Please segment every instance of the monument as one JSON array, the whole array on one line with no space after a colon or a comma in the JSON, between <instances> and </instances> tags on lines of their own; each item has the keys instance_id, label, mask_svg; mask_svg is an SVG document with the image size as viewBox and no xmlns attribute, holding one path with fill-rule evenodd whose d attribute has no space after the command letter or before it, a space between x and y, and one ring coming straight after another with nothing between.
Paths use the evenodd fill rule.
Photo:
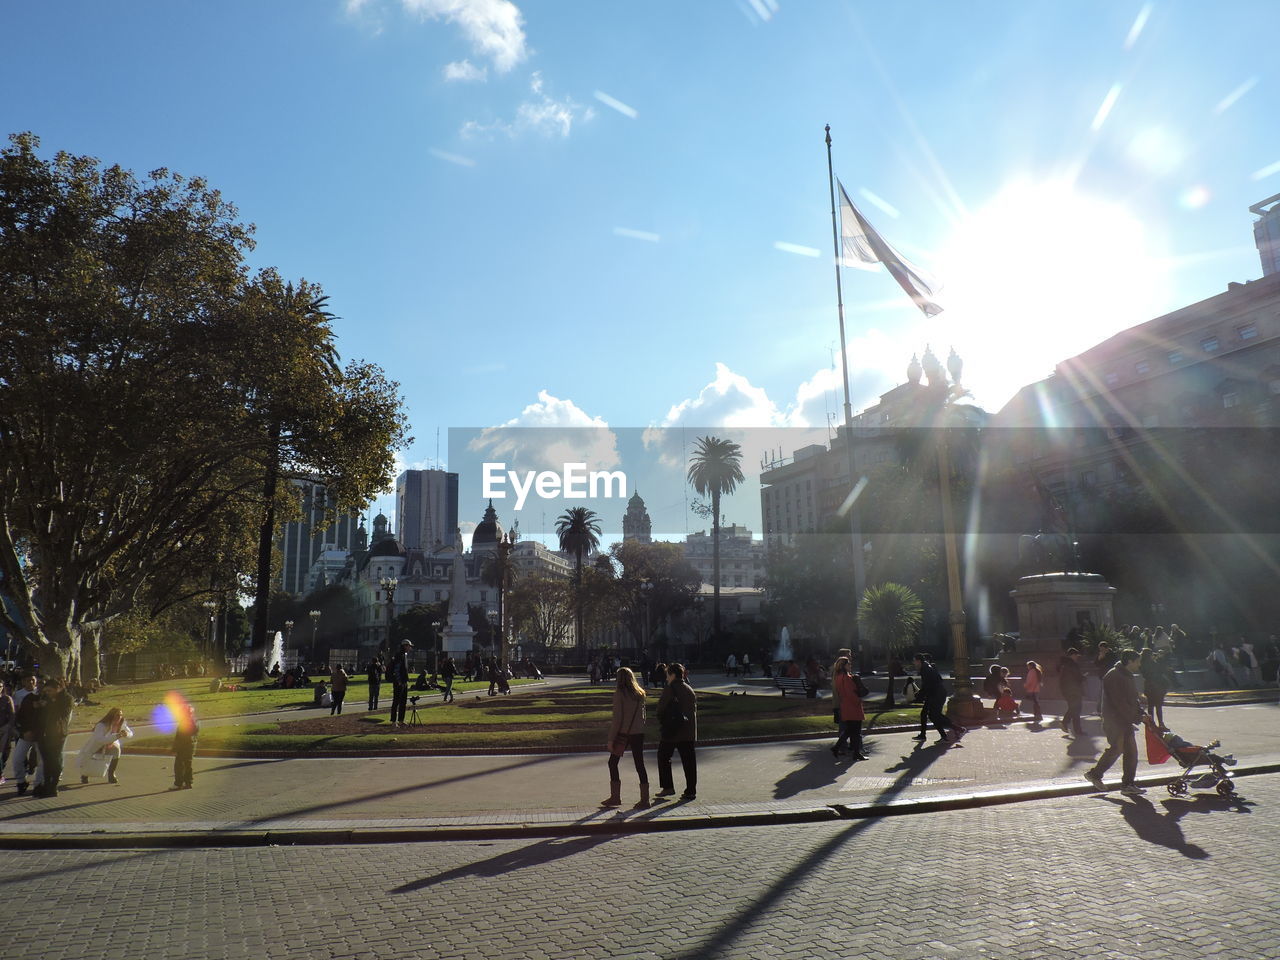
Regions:
<instances>
[{"instance_id":1,"label":"monument","mask_svg":"<svg viewBox=\"0 0 1280 960\"><path fill-rule=\"evenodd\" d=\"M448 616L448 621L443 636L443 649L445 654L457 658L465 657L473 648L474 632L469 623L465 562L462 539L460 529L456 528Z\"/></svg>"},{"instance_id":2,"label":"monument","mask_svg":"<svg viewBox=\"0 0 1280 960\"><path fill-rule=\"evenodd\" d=\"M1020 578L1010 594L1016 605L1020 636L1014 656L1021 663L1035 659L1050 672L1064 651L1064 639L1071 628L1085 629L1088 624L1113 627L1113 600L1116 590L1099 574L1081 572L1076 541L1068 534L1042 534L1020 537L1019 552L1025 566L1029 566L1032 572Z\"/></svg>"}]
</instances>

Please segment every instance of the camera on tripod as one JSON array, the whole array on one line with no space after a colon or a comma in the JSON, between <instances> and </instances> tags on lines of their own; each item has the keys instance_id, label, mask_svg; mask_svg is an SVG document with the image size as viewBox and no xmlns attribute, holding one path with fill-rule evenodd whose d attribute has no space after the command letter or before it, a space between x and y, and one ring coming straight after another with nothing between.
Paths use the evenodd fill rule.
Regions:
<instances>
[{"instance_id":1,"label":"camera on tripod","mask_svg":"<svg viewBox=\"0 0 1280 960\"><path fill-rule=\"evenodd\" d=\"M417 704L421 698L420 696L415 696L407 698L411 704Z\"/></svg>"}]
</instances>

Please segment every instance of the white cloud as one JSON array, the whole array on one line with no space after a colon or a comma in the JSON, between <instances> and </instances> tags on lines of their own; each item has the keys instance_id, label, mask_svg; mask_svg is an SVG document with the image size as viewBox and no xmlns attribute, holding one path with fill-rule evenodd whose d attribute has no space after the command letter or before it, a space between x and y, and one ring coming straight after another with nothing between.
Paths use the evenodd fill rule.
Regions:
<instances>
[{"instance_id":1,"label":"white cloud","mask_svg":"<svg viewBox=\"0 0 1280 960\"><path fill-rule=\"evenodd\" d=\"M470 168L476 166L476 161L470 158L438 149L439 148L428 148L429 153L439 159L456 165Z\"/></svg>"},{"instance_id":2,"label":"white cloud","mask_svg":"<svg viewBox=\"0 0 1280 960\"><path fill-rule=\"evenodd\" d=\"M663 427L687 426L706 427L764 427L780 425L782 418L777 406L769 398L765 390L752 384L745 376L735 373L725 364L717 361L715 378L701 389L697 397L684 400L672 406L662 422Z\"/></svg>"},{"instance_id":3,"label":"white cloud","mask_svg":"<svg viewBox=\"0 0 1280 960\"><path fill-rule=\"evenodd\" d=\"M571 400L558 398L541 389L537 401L525 407L520 414L497 427L486 428L468 443L469 449L495 460L502 460L523 470L540 469L559 471L566 463L583 462L590 471L616 468L620 462L616 436L605 421L584 411Z\"/></svg>"},{"instance_id":4,"label":"white cloud","mask_svg":"<svg viewBox=\"0 0 1280 960\"><path fill-rule=\"evenodd\" d=\"M594 97L601 102L627 117L634 119L638 117L638 111L634 108L622 102L602 91L598 90L594 92Z\"/></svg>"},{"instance_id":5,"label":"white cloud","mask_svg":"<svg viewBox=\"0 0 1280 960\"><path fill-rule=\"evenodd\" d=\"M442 75L447 82L470 82L483 81L487 79L487 68L474 66L467 58L444 65L442 69Z\"/></svg>"},{"instance_id":6,"label":"white cloud","mask_svg":"<svg viewBox=\"0 0 1280 960\"><path fill-rule=\"evenodd\" d=\"M468 139L499 134L514 138L530 133L548 137L568 137L575 121L587 122L595 116L591 107L584 108L568 96L559 101L544 92L544 82L540 72L534 72L529 86L535 98L521 103L517 109L514 120L509 121L499 118L487 123L473 120L466 121L460 130L460 136Z\"/></svg>"},{"instance_id":7,"label":"white cloud","mask_svg":"<svg viewBox=\"0 0 1280 960\"><path fill-rule=\"evenodd\" d=\"M497 73L506 73L528 57L528 51L521 10L509 0L402 0L404 7L425 19L438 19L459 26L470 43L474 53L489 59ZM357 0L357 7L362 4L364 0Z\"/></svg>"}]
</instances>

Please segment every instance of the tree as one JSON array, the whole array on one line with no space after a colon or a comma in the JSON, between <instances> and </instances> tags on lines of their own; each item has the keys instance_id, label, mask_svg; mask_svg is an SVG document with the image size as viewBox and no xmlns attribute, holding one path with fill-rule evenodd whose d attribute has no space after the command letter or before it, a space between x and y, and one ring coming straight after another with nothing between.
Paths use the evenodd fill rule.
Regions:
<instances>
[{"instance_id":1,"label":"tree","mask_svg":"<svg viewBox=\"0 0 1280 960\"><path fill-rule=\"evenodd\" d=\"M573 554L575 558L575 570L574 575L576 643L581 649L585 643L581 596L583 556L598 548L601 530L594 511L584 507L569 508L557 521L556 528L561 550Z\"/></svg>"},{"instance_id":2,"label":"tree","mask_svg":"<svg viewBox=\"0 0 1280 960\"><path fill-rule=\"evenodd\" d=\"M53 672L79 677L82 632L142 606L154 617L177 603L229 592L252 565L254 530L267 509L296 510L287 490L264 496L273 462L282 476L306 471L329 481L342 504L359 507L390 478L393 448L406 441L397 388L366 363L334 368L328 324L281 307L278 296L289 291L313 303L323 296L315 286L282 284L270 271L250 280L242 258L251 245L251 229L236 221L236 211L202 181L159 170L140 181L127 171L63 153L43 161L36 137L22 133L0 155L0 453L0 593L0 620Z\"/></svg>"},{"instance_id":3,"label":"tree","mask_svg":"<svg viewBox=\"0 0 1280 960\"><path fill-rule=\"evenodd\" d=\"M868 587L858 608L859 624L870 644L883 646L889 660L888 691L885 702L886 707L894 706L894 685L897 663L917 636L922 622L922 603L910 589L900 584L889 582L880 585Z\"/></svg>"},{"instance_id":4,"label":"tree","mask_svg":"<svg viewBox=\"0 0 1280 960\"><path fill-rule=\"evenodd\" d=\"M643 647L647 639L646 628L652 629L691 607L702 582L697 570L686 558L680 544L664 542L643 543L636 541L623 541L612 545L610 551L622 572L615 582L615 617L620 610L637 647Z\"/></svg>"},{"instance_id":5,"label":"tree","mask_svg":"<svg viewBox=\"0 0 1280 960\"><path fill-rule=\"evenodd\" d=\"M688 481L700 495L711 495L713 551L713 641L719 638L721 626L720 595L720 504L722 495L731 494L744 479L740 465L742 454L740 446L732 441L706 436L697 439L687 474Z\"/></svg>"},{"instance_id":6,"label":"tree","mask_svg":"<svg viewBox=\"0 0 1280 960\"><path fill-rule=\"evenodd\" d=\"M508 599L511 622L515 632L534 644L545 648L563 645L568 636L575 609L573 592L563 580L535 576L522 579L514 586Z\"/></svg>"}]
</instances>

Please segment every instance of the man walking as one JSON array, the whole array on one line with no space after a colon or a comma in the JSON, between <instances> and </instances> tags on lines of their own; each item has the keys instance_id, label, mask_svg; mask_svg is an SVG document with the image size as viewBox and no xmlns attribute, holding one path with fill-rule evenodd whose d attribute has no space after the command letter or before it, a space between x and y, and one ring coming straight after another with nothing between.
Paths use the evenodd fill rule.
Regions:
<instances>
[{"instance_id":1,"label":"man walking","mask_svg":"<svg viewBox=\"0 0 1280 960\"><path fill-rule=\"evenodd\" d=\"M914 664L920 679L920 695L923 701L923 712L934 725L941 738L940 743L955 742L966 732L964 728L951 721L943 712L946 696L946 692L940 672L925 658L924 653L915 653Z\"/></svg>"},{"instance_id":2,"label":"man walking","mask_svg":"<svg viewBox=\"0 0 1280 960\"><path fill-rule=\"evenodd\" d=\"M72 713L74 702L62 678L53 678L47 681L40 697L40 712L37 724L37 742L44 769L43 781L33 791L33 797L57 797L59 784L63 766L63 751Z\"/></svg>"},{"instance_id":3,"label":"man walking","mask_svg":"<svg viewBox=\"0 0 1280 960\"><path fill-rule=\"evenodd\" d=\"M405 720L410 679L410 669L408 659L408 652L412 647L412 643L407 639L403 639L399 651L391 658L387 674L392 685L391 726L406 727Z\"/></svg>"},{"instance_id":4,"label":"man walking","mask_svg":"<svg viewBox=\"0 0 1280 960\"><path fill-rule=\"evenodd\" d=\"M1103 726L1109 745L1094 766L1085 772L1084 777L1101 790L1105 788L1102 778L1118 757L1122 756L1122 793L1132 796L1146 792L1135 781L1138 758L1135 725L1141 721L1143 713L1134 678L1139 668L1139 654L1134 651L1123 651L1120 663L1109 671L1104 678L1103 709Z\"/></svg>"},{"instance_id":5,"label":"man walking","mask_svg":"<svg viewBox=\"0 0 1280 960\"><path fill-rule=\"evenodd\" d=\"M375 710L379 708L380 694L380 688L383 676L383 665L380 657L375 657L370 663L368 669L368 710Z\"/></svg>"},{"instance_id":6,"label":"man walking","mask_svg":"<svg viewBox=\"0 0 1280 960\"><path fill-rule=\"evenodd\" d=\"M39 759L35 774L36 785L43 783L44 765L39 753L37 742L40 724L41 698L37 685L37 678L32 674L24 678L23 686L14 695L15 705L14 734L17 739L13 753L13 769L18 796L27 792L30 754Z\"/></svg>"},{"instance_id":7,"label":"man walking","mask_svg":"<svg viewBox=\"0 0 1280 960\"><path fill-rule=\"evenodd\" d=\"M1079 663L1081 656L1079 649L1071 647L1061 659L1058 666L1059 685L1060 691L1066 703L1066 711L1061 720L1061 727L1064 733L1073 733L1078 736L1083 734L1081 719L1084 679Z\"/></svg>"}]
</instances>

